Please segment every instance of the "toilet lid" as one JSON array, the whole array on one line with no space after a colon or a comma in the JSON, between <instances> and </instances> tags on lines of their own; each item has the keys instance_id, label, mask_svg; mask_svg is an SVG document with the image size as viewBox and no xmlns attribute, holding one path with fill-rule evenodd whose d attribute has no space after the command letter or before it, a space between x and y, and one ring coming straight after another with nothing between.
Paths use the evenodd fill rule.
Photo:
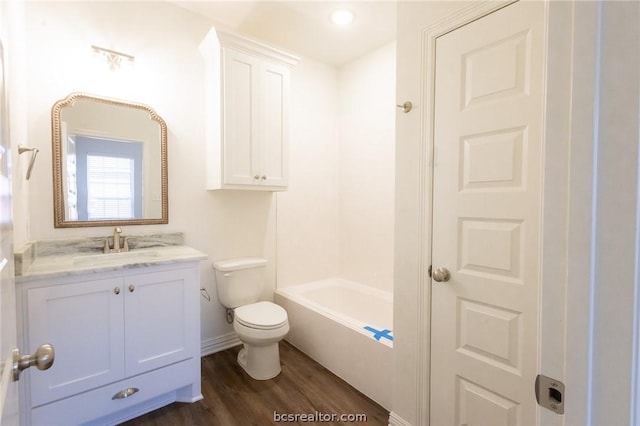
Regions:
<instances>
[{"instance_id":1,"label":"toilet lid","mask_svg":"<svg viewBox=\"0 0 640 426\"><path fill-rule=\"evenodd\" d=\"M272 329L277 328L283 325L287 322L287 313L282 307L270 302L263 301L238 307L234 311L235 319L241 324L251 328L262 329Z\"/></svg>"}]
</instances>

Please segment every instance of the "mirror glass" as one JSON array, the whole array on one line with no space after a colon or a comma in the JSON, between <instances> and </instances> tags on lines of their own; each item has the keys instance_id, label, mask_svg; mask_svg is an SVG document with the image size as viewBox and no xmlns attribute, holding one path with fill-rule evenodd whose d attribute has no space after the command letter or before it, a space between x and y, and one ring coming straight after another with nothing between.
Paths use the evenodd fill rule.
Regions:
<instances>
[{"instance_id":1,"label":"mirror glass","mask_svg":"<svg viewBox=\"0 0 640 426\"><path fill-rule=\"evenodd\" d=\"M77 93L73 93L53 105L52 113L53 161L54 183L54 224L56 228L67 227L154 224L168 224L167 141L167 129L164 120L151 108L146 105Z\"/></svg>"}]
</instances>

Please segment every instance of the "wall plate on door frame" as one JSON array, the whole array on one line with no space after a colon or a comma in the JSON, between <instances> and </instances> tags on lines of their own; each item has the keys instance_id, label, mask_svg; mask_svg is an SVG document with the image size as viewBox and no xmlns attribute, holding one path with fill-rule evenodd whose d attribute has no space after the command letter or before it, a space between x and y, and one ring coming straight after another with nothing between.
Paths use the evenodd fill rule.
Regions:
<instances>
[{"instance_id":1,"label":"wall plate on door frame","mask_svg":"<svg viewBox=\"0 0 640 426\"><path fill-rule=\"evenodd\" d=\"M564 403L565 385L559 381L543 375L537 375L535 383L535 389L536 399L539 405L552 411L558 414L564 414Z\"/></svg>"}]
</instances>

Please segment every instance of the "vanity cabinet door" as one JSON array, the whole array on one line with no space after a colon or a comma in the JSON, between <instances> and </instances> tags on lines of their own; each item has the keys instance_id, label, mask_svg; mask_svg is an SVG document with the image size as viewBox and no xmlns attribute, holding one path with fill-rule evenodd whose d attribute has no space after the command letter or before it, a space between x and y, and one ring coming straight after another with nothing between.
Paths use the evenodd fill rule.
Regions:
<instances>
[{"instance_id":1,"label":"vanity cabinet door","mask_svg":"<svg viewBox=\"0 0 640 426\"><path fill-rule=\"evenodd\" d=\"M27 289L28 332L28 348L25 353L33 353L39 345L46 341L55 347L55 362L50 369L34 373L29 370L25 372L29 377L32 407L75 394L121 379L124 375L124 328L123 299L125 295L121 277L45 287Z\"/></svg>"},{"instance_id":2,"label":"vanity cabinet door","mask_svg":"<svg viewBox=\"0 0 640 426\"><path fill-rule=\"evenodd\" d=\"M199 353L196 346L200 339L198 327L192 326L199 323L198 309L193 309L199 302L199 282L196 271L192 268L128 276L125 280L125 320L126 376L132 376L190 358Z\"/></svg>"}]
</instances>

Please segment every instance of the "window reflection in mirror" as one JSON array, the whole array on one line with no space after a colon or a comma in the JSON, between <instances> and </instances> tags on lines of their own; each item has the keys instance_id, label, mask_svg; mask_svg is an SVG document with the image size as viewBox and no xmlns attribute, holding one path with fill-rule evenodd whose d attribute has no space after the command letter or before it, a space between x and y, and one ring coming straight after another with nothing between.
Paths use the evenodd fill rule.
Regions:
<instances>
[{"instance_id":1,"label":"window reflection in mirror","mask_svg":"<svg viewBox=\"0 0 640 426\"><path fill-rule=\"evenodd\" d=\"M81 135L67 135L67 157L66 202L69 220L144 219L142 201L144 196L143 185L143 141L118 140L92 137ZM161 213L159 200L154 202L152 197L148 197L150 201L148 215L158 217Z\"/></svg>"},{"instance_id":2,"label":"window reflection in mirror","mask_svg":"<svg viewBox=\"0 0 640 426\"><path fill-rule=\"evenodd\" d=\"M167 190L166 124L153 110L145 105L75 93L56 103L52 111L54 162L54 192L55 227L96 226L131 224L147 224L168 223Z\"/></svg>"}]
</instances>

